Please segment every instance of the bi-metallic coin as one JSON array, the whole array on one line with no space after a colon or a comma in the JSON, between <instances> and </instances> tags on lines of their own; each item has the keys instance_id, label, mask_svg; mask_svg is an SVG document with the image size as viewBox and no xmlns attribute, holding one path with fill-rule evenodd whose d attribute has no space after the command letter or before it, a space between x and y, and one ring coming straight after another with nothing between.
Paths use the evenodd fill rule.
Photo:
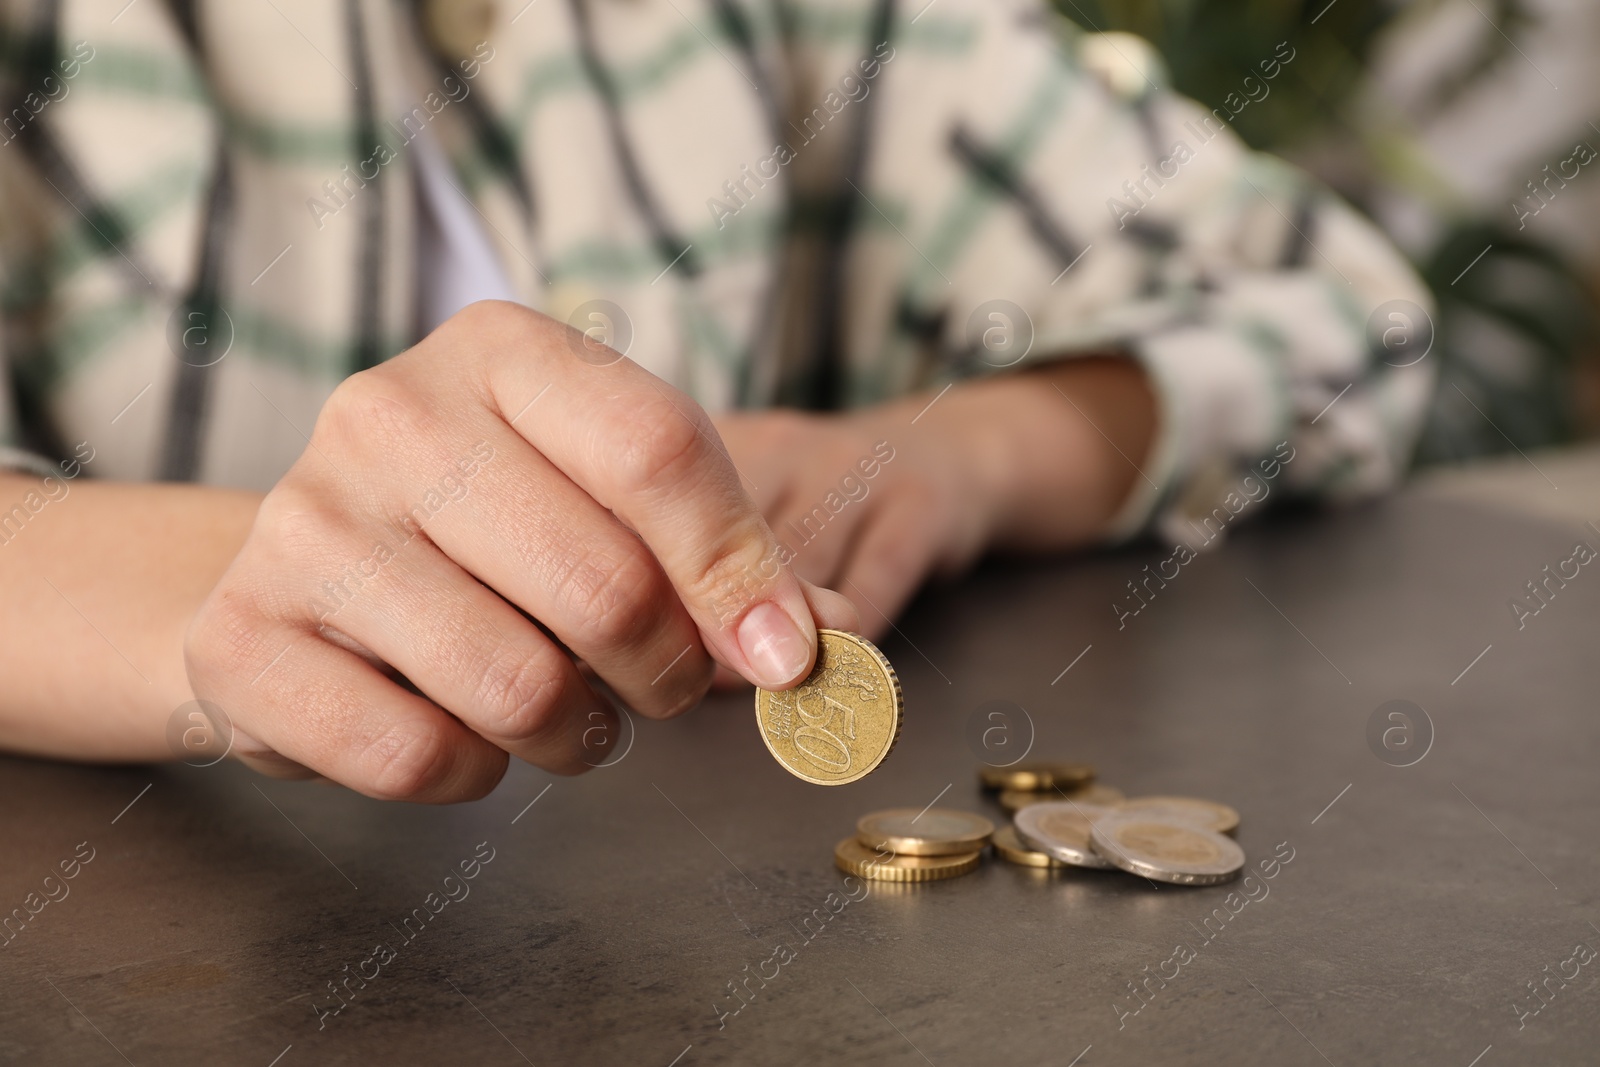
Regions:
<instances>
[{"instance_id":1,"label":"bi-metallic coin","mask_svg":"<svg viewBox=\"0 0 1600 1067\"><path fill-rule=\"evenodd\" d=\"M1123 813L1114 813L1094 821L1089 839L1095 851L1112 864L1124 870L1153 880L1183 885L1208 885L1227 881L1237 876L1245 863L1243 851L1235 841L1217 832L1192 824L1164 821L1148 815Z\"/></svg>"}]
</instances>

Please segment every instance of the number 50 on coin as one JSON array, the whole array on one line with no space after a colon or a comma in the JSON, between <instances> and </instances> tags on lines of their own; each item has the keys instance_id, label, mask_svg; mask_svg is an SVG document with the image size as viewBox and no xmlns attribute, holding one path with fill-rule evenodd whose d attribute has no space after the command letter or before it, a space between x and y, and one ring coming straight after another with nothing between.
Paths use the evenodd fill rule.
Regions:
<instances>
[{"instance_id":1,"label":"number 50 on coin","mask_svg":"<svg viewBox=\"0 0 1600 1067\"><path fill-rule=\"evenodd\" d=\"M858 780L876 768L891 751L899 735L903 714L903 699L899 680L888 660L865 638L839 631L819 630L818 658L813 672L797 688L779 693L757 689L755 707L762 739L777 761L791 773L814 784L840 785Z\"/></svg>"}]
</instances>

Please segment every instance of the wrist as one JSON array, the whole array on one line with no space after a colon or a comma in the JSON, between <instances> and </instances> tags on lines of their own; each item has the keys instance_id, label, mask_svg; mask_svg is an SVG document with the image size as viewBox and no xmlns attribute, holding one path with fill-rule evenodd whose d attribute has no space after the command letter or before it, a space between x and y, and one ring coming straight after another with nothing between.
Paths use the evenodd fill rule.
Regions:
<instances>
[{"instance_id":1,"label":"wrist","mask_svg":"<svg viewBox=\"0 0 1600 1067\"><path fill-rule=\"evenodd\" d=\"M1027 435L1018 430L1012 384L997 379L957 383L942 393L936 390L914 394L854 416L876 439L886 439L937 482L948 501L949 530L940 562L942 570L958 569L994 546L1009 515L1027 506L1028 488L1022 459L1028 447Z\"/></svg>"},{"instance_id":2,"label":"wrist","mask_svg":"<svg viewBox=\"0 0 1600 1067\"><path fill-rule=\"evenodd\" d=\"M975 537L982 553L1004 543L1014 516L1028 509L1034 488L1030 483L1030 466L1038 461L1028 453L1035 444L1030 425L1034 398L1017 388L1014 380L997 378L955 387L945 399L951 405L946 424L931 428L957 457L952 464L957 467L977 526Z\"/></svg>"},{"instance_id":3,"label":"wrist","mask_svg":"<svg viewBox=\"0 0 1600 1067\"><path fill-rule=\"evenodd\" d=\"M1129 358L1092 356L1077 357L1022 373L973 384L974 422L991 428L998 456L990 461L989 480L995 493L988 547L1032 551L1081 547L1105 540L1126 503L1154 437L1157 413L1154 393L1141 367Z\"/></svg>"}]
</instances>

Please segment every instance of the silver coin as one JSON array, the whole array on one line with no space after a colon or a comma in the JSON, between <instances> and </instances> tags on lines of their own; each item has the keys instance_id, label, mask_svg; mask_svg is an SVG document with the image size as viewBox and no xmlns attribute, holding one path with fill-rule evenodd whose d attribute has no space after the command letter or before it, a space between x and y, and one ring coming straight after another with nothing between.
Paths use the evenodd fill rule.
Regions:
<instances>
[{"instance_id":1,"label":"silver coin","mask_svg":"<svg viewBox=\"0 0 1600 1067\"><path fill-rule=\"evenodd\" d=\"M1227 881L1237 876L1245 863L1244 853L1236 842L1221 834L1190 823L1166 821L1149 815L1113 813L1094 822L1090 834L1090 842L1095 852L1115 866L1148 879L1182 885L1208 885Z\"/></svg>"},{"instance_id":2,"label":"silver coin","mask_svg":"<svg viewBox=\"0 0 1600 1067\"><path fill-rule=\"evenodd\" d=\"M1018 836L1032 848L1070 865L1094 868L1105 868L1113 866L1093 850L1090 844L1090 828L1100 819L1113 814L1113 809L1100 805L1070 801L1051 801L1028 805L1017 812L1013 819Z\"/></svg>"},{"instance_id":3,"label":"silver coin","mask_svg":"<svg viewBox=\"0 0 1600 1067\"><path fill-rule=\"evenodd\" d=\"M1140 796L1126 799L1116 807L1124 813L1145 815L1163 821L1190 823L1225 834L1234 834L1240 823L1239 813L1229 805L1203 799L1178 796Z\"/></svg>"}]
</instances>

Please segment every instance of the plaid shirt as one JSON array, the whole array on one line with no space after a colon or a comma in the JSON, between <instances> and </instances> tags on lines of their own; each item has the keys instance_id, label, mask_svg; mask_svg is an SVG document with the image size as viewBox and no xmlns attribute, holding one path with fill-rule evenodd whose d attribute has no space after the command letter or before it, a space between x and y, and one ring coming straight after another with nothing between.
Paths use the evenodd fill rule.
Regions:
<instances>
[{"instance_id":1,"label":"plaid shirt","mask_svg":"<svg viewBox=\"0 0 1600 1067\"><path fill-rule=\"evenodd\" d=\"M1207 511L1236 476L1291 447L1281 483L1300 495L1342 496L1384 489L1402 474L1431 388L1431 367L1385 343L1403 318L1417 352L1427 291L1373 227L1287 164L1244 148L1226 123L1294 59L1288 41L1212 110L1170 93L1148 47L1133 37L1083 34L1027 0L277 0L0 0L0 430L14 466L93 455L83 469L98 477L269 487L302 451L321 405L342 378L398 353L418 339L416 136L434 138L523 302L583 327L600 322L633 359L715 410L736 406L849 407L1076 354L1122 350L1147 366L1162 404L1159 435L1118 530Z\"/></svg>"}]
</instances>

